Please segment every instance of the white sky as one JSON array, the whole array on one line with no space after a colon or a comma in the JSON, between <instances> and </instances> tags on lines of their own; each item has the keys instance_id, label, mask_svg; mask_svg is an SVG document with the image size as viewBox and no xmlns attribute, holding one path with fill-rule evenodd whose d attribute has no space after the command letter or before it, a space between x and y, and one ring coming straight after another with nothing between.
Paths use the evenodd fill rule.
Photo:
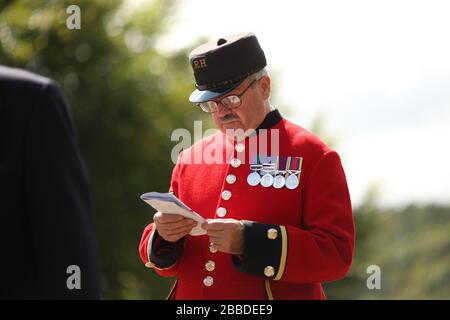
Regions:
<instances>
[{"instance_id":1,"label":"white sky","mask_svg":"<svg viewBox=\"0 0 450 320\"><path fill-rule=\"evenodd\" d=\"M368 187L375 182L380 186L380 202L386 206L417 202L439 202L450 203L450 154L447 140L450 136L450 1L411 1L381 0L373 1L357 0L353 1L235 0L220 1L210 0L184 0L171 20L171 30L158 44L159 49L167 51L188 46L201 36L215 38L241 31L255 32L265 52L269 70L274 77L277 94L271 101L282 111L290 108L288 119L309 129L316 114L324 115L328 135L336 136L338 143L335 147L342 157L354 205L361 202Z\"/></svg>"}]
</instances>

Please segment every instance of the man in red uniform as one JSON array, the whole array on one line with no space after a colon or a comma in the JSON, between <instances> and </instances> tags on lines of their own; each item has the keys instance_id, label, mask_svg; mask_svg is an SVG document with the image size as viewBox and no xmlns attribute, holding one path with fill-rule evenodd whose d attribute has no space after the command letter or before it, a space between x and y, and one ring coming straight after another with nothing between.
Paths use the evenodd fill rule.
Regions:
<instances>
[{"instance_id":1,"label":"man in red uniform","mask_svg":"<svg viewBox=\"0 0 450 320\"><path fill-rule=\"evenodd\" d=\"M179 215L156 213L151 224L145 228L140 244L140 256L147 267L152 268L161 276L178 276L170 297L176 299L325 299L321 283L336 280L345 276L352 262L355 235L351 204L345 174L338 154L313 134L283 118L277 109L270 105L270 79L265 69L266 59L257 39L253 33L241 33L204 44L191 52L190 59L196 82L196 89L188 99L204 111L210 113L220 131L202 140L180 153L172 175L171 190L180 200L207 220L202 226L208 235L194 236L188 234L196 223Z\"/></svg>"}]
</instances>

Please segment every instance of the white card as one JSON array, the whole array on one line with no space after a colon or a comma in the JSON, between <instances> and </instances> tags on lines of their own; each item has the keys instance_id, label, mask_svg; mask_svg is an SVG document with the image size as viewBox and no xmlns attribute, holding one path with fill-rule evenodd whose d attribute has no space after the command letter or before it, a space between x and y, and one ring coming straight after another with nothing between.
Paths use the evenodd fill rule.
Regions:
<instances>
[{"instance_id":1,"label":"white card","mask_svg":"<svg viewBox=\"0 0 450 320\"><path fill-rule=\"evenodd\" d=\"M206 234L206 230L202 229L201 224L206 221L204 218L192 210L177 198L174 194L170 193L163 193L152 192L141 195L141 199L158 211L167 214L176 214L181 215L192 220L197 221L197 225L191 230L190 235L194 236Z\"/></svg>"}]
</instances>

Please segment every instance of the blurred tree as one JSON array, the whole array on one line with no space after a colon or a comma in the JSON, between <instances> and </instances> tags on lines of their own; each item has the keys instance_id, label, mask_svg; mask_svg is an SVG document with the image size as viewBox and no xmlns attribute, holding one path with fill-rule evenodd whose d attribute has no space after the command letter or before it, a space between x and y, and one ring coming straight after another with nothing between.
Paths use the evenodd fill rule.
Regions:
<instances>
[{"instance_id":1,"label":"blurred tree","mask_svg":"<svg viewBox=\"0 0 450 320\"><path fill-rule=\"evenodd\" d=\"M383 210L383 219L376 227L370 239L370 245L367 249L371 255L373 263L380 265L382 277L382 288L378 292L365 289L361 293L359 298L368 299L450 299L450 207L430 204L428 205L409 205L403 208L387 209Z\"/></svg>"},{"instance_id":2,"label":"blurred tree","mask_svg":"<svg viewBox=\"0 0 450 320\"><path fill-rule=\"evenodd\" d=\"M378 206L377 193L377 185L367 191L367 197L363 204L355 210L355 217L357 236L354 260L350 273L343 280L326 284L326 292L329 299L450 299L450 207L434 205L411 205L401 208L382 209ZM379 266L381 271L381 289L368 290L367 279L371 274L366 273L369 265Z\"/></svg>"},{"instance_id":3,"label":"blurred tree","mask_svg":"<svg viewBox=\"0 0 450 320\"><path fill-rule=\"evenodd\" d=\"M118 0L96 0L62 1L25 0L21 1L9 1L0 5L0 64L24 68L52 78L60 82L71 104L80 146L90 175L93 190L97 235L102 265L103 298L165 298L172 280L157 277L141 263L138 254L138 245L143 228L151 221L152 210L138 198L141 193L154 190L167 191L173 166L170 157L172 145L170 138L172 130L182 127L192 129L192 120L200 116L187 102L187 97L192 89L192 82L186 50L165 57L155 49L156 42L167 28L166 19L176 8L174 0L157 0L145 2L136 10L129 3ZM69 30L66 26L66 7L75 4L81 8L81 30Z\"/></svg>"}]
</instances>

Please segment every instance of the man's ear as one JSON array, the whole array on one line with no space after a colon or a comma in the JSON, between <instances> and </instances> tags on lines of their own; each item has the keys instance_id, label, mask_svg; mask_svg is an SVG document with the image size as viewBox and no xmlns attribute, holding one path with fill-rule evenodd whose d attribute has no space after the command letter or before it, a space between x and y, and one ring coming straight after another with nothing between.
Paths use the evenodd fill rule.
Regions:
<instances>
[{"instance_id":1,"label":"man's ear","mask_svg":"<svg viewBox=\"0 0 450 320\"><path fill-rule=\"evenodd\" d=\"M271 85L269 76L264 76L259 80L259 84L261 92L261 93L263 100L265 100L269 99L270 95L270 87Z\"/></svg>"}]
</instances>

